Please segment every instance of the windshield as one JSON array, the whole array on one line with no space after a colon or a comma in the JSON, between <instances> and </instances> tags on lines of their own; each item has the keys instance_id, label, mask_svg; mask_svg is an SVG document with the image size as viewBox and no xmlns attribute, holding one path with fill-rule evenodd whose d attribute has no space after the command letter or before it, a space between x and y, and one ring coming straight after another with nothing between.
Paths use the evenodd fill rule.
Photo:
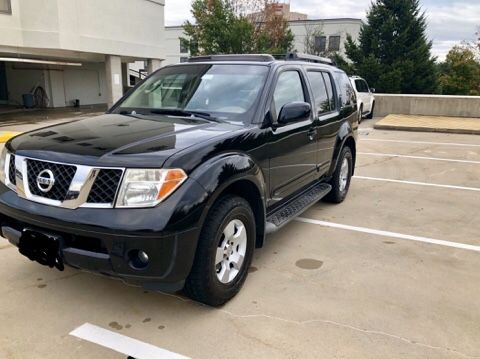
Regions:
<instances>
[{"instance_id":1,"label":"windshield","mask_svg":"<svg viewBox=\"0 0 480 359\"><path fill-rule=\"evenodd\" d=\"M116 108L114 112L133 111L140 114L161 113L164 109L166 114L175 114L170 110L179 110L188 113L201 113L210 115L216 118L237 121L241 121L246 118L245 114L253 109L263 88L269 68L265 66L234 64L236 65L220 64L208 65L204 64L167 67L160 70L150 77L133 92Z\"/></svg>"}]
</instances>

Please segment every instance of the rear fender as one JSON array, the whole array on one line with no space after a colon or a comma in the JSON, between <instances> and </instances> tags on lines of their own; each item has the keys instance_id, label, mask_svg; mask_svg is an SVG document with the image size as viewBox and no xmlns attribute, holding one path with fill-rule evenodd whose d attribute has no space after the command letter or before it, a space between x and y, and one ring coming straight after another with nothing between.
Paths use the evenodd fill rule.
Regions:
<instances>
[{"instance_id":1,"label":"rear fender","mask_svg":"<svg viewBox=\"0 0 480 359\"><path fill-rule=\"evenodd\" d=\"M340 128L337 135L335 143L334 151L332 161L330 168L328 172L328 176L332 176L336 169L340 154L344 146L345 146L348 140L349 144L353 144L352 152L354 164L355 169L356 155L356 143L355 139L354 132L350 123L351 122L344 122Z\"/></svg>"}]
</instances>

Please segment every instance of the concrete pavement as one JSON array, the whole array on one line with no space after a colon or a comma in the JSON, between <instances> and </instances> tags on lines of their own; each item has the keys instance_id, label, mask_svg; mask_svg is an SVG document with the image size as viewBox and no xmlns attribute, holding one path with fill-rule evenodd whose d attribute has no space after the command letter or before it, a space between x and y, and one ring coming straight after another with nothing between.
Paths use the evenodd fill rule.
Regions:
<instances>
[{"instance_id":1,"label":"concrete pavement","mask_svg":"<svg viewBox=\"0 0 480 359\"><path fill-rule=\"evenodd\" d=\"M111 279L71 269L59 272L29 261L5 241L0 239L0 358L125 358L126 355L69 335L70 331L84 324L89 323L191 358L439 358L480 358L480 286L480 252L374 234L376 230L467 244L480 248L479 192L461 188L480 188L480 151L478 136L374 130L370 121L365 121L360 132L359 152L356 175L347 200L341 205L319 203L301 216L316 221L348 225L352 229L341 229L295 221L269 238L265 247L257 251L245 286L236 298L220 309L214 309L193 302L179 294L173 295L145 291ZM458 186L458 189L410 184L409 181L433 184ZM424 157L420 159L385 156L381 154ZM460 162L441 162L434 158L446 158ZM396 183L364 178L395 179ZM368 233L355 231L359 228L368 229Z\"/></svg>"}]
</instances>

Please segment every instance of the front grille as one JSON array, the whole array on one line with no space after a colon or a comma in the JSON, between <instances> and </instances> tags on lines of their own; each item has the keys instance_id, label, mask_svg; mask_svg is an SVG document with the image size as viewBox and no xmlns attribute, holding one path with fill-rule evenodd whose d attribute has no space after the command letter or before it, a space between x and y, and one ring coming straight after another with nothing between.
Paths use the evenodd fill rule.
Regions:
<instances>
[{"instance_id":1,"label":"front grille","mask_svg":"<svg viewBox=\"0 0 480 359\"><path fill-rule=\"evenodd\" d=\"M15 157L14 155L10 155L9 167L9 171L8 176L9 174L9 180L11 184L16 185L16 172L15 161Z\"/></svg>"},{"instance_id":2,"label":"front grille","mask_svg":"<svg viewBox=\"0 0 480 359\"><path fill-rule=\"evenodd\" d=\"M87 201L87 203L96 204L113 204L115 197L122 175L123 171L118 169L101 169L89 194Z\"/></svg>"},{"instance_id":3,"label":"front grille","mask_svg":"<svg viewBox=\"0 0 480 359\"><path fill-rule=\"evenodd\" d=\"M33 195L42 197L53 200L62 201L64 200L76 172L76 166L46 162L35 160L27 159L27 173L29 189ZM55 181L55 182L51 190L45 193L40 190L37 185L37 176L44 170L48 170L52 171Z\"/></svg>"}]
</instances>

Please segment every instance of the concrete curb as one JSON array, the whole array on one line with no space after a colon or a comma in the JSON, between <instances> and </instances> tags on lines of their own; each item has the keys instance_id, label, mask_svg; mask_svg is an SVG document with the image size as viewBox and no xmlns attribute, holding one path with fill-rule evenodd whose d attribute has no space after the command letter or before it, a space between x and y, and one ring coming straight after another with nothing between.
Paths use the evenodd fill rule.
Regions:
<instances>
[{"instance_id":1,"label":"concrete curb","mask_svg":"<svg viewBox=\"0 0 480 359\"><path fill-rule=\"evenodd\" d=\"M426 127L405 126L393 125L373 125L374 129L385 130L409 131L412 132L431 132L442 133L457 134L461 134L480 135L480 130L468 129L457 129Z\"/></svg>"}]
</instances>

